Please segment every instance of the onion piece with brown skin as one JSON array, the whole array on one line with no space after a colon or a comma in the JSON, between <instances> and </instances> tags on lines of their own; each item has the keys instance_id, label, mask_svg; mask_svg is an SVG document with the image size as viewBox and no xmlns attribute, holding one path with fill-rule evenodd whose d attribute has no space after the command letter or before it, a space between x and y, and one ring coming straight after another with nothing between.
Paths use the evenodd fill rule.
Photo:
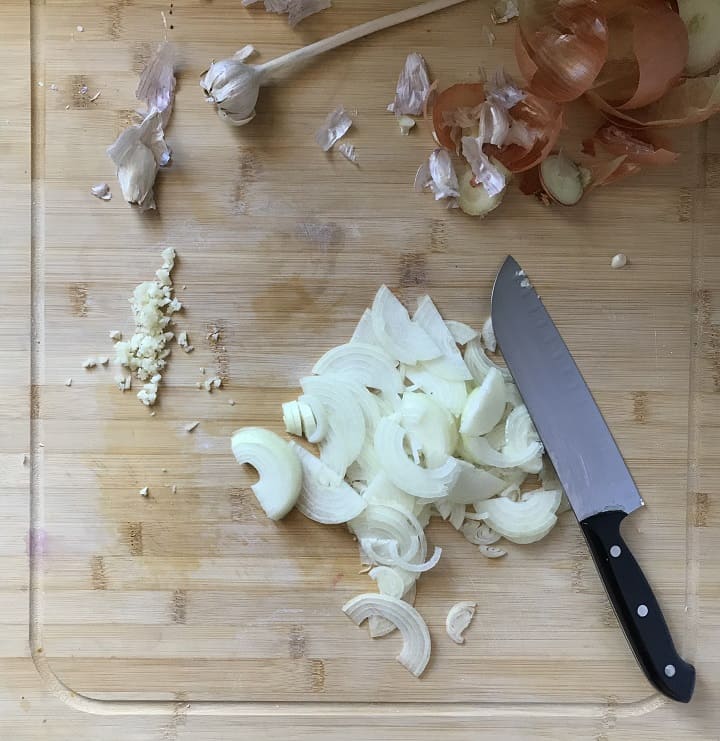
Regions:
<instances>
[{"instance_id":1,"label":"onion piece with brown skin","mask_svg":"<svg viewBox=\"0 0 720 741\"><path fill-rule=\"evenodd\" d=\"M432 111L432 117L435 137L440 145L452 151L457 150L462 132L459 127L452 127L447 124L445 114L452 114L460 108L474 108L485 101L485 87L483 83L458 83L440 92L434 100Z\"/></svg>"},{"instance_id":2,"label":"onion piece with brown skin","mask_svg":"<svg viewBox=\"0 0 720 741\"><path fill-rule=\"evenodd\" d=\"M702 77L685 79L681 84L671 90L660 100L644 108L630 112L621 111L592 91L585 94L588 100L610 120L628 128L667 128L699 123L706 120L716 113L720 111L720 73Z\"/></svg>"},{"instance_id":3,"label":"onion piece with brown skin","mask_svg":"<svg viewBox=\"0 0 720 741\"><path fill-rule=\"evenodd\" d=\"M544 160L554 148L563 125L563 113L561 105L529 93L525 99L516 104L510 111L511 118L526 125L530 131L536 132L535 142L529 150L518 144L511 144L502 148L486 145L485 152L496 159L510 171L516 173L529 170Z\"/></svg>"},{"instance_id":4,"label":"onion piece with brown skin","mask_svg":"<svg viewBox=\"0 0 720 741\"><path fill-rule=\"evenodd\" d=\"M641 171L641 167L638 163L628 162L628 155L622 155L611 159L589 158L584 160L580 157L580 162L587 168L590 173L591 177L590 181L585 190L588 193L598 187L608 185L638 173Z\"/></svg>"},{"instance_id":5,"label":"onion piece with brown skin","mask_svg":"<svg viewBox=\"0 0 720 741\"><path fill-rule=\"evenodd\" d=\"M583 152L595 157L597 146L612 155L619 156L626 155L628 162L640 165L654 165L659 166L671 164L678 159L679 154L664 147L648 133L630 131L614 124L609 123L600 127L591 138L583 141Z\"/></svg>"},{"instance_id":6,"label":"onion piece with brown skin","mask_svg":"<svg viewBox=\"0 0 720 741\"><path fill-rule=\"evenodd\" d=\"M537 68L528 81L531 92L542 97L561 103L574 100L590 89L605 63L608 52L608 28L606 18L594 2L566 4L543 0L525 0L521 3L519 27L520 42L529 59ZM521 65L525 74L529 67L526 62Z\"/></svg>"}]
</instances>

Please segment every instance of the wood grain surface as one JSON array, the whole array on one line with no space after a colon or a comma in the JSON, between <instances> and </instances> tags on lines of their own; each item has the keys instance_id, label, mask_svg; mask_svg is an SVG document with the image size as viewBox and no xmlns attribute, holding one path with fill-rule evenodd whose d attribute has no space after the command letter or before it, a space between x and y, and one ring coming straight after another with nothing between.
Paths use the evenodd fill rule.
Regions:
<instances>
[{"instance_id":1,"label":"wood grain surface","mask_svg":"<svg viewBox=\"0 0 720 741\"><path fill-rule=\"evenodd\" d=\"M575 209L550 209L513 191L500 210L481 223L412 192L413 173L434 145L423 123L405 139L385 109L406 53L420 50L441 85L477 78L480 68L513 67L512 26L494 28L498 42L489 45L481 28L489 22L489 4L477 0L342 48L261 95L256 121L239 131L223 124L203 98L196 81L209 62L252 42L263 60L411 2L341 1L291 31L284 18L242 8L239 0L180 0L173 2L6 1L0 8L0 50L8 95L0 123L3 288L0 292L2 361L0 595L0 737L11 739L226 739L231 737L474 738L719 739L720 639L718 448L720 220L720 128L715 121L676 136L681 162L599 192ZM477 325L486 317L493 274L510 251L530 273L597 398L649 506L627 521L626 536L657 592L681 651L698 669L697 697L686 708L655 695L632 660L571 513L541 544L509 547L506 559L486 561L445 523L432 524L429 538L445 550L439 566L420 580L416 604L431 627L434 657L420 682L397 665L398 636L372 641L339 611L346 599L373 586L359 571L356 546L344 528L319 526L294 513L277 525L264 518L229 450L229 433L249 423L281 430L280 403L297 394L297 382L324 350L345 340L381 282L409 303L429 292L446 316ZM173 351L155 415L113 385L114 368L82 369L85 358L112 354L110 330L132 331L128 298L137 283L151 278L169 244L179 252L174 280L185 309L175 320L197 348L192 354ZM161 10L180 54L177 101L168 133L174 161L157 179L158 212L141 214L124 203L105 149L132 117L137 76L162 34ZM359 166L319 150L312 135L328 111L341 103L358 114L347 140L358 146ZM452 645L443 629L448 608L462 598L480 603L465 646ZM223 389L210 394L195 387L203 368L224 378ZM108 181L114 196L107 204L88 195L91 184ZM592 125L593 113L580 105L571 111L574 130ZM610 259L618 250L629 254L629 268L611 271Z\"/></svg>"}]
</instances>

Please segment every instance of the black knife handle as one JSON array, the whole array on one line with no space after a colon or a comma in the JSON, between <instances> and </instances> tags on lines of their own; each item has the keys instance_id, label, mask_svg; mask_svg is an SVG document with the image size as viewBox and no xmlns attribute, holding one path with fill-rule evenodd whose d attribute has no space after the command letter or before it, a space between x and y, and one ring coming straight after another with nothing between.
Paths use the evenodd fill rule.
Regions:
<instances>
[{"instance_id":1,"label":"black knife handle","mask_svg":"<svg viewBox=\"0 0 720 741\"><path fill-rule=\"evenodd\" d=\"M580 522L581 527L598 570L627 639L641 668L650 682L661 692L676 701L689 702L693 693L695 682L695 669L678 655L659 605L640 567L620 534L620 524L627 513L620 511L607 511L592 516Z\"/></svg>"}]
</instances>

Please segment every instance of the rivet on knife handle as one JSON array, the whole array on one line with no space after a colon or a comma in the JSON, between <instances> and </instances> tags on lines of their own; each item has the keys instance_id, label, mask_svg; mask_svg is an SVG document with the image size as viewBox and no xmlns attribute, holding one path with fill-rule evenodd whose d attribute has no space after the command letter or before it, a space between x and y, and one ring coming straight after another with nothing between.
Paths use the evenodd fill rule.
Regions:
<instances>
[{"instance_id":1,"label":"rivet on knife handle","mask_svg":"<svg viewBox=\"0 0 720 741\"><path fill-rule=\"evenodd\" d=\"M623 630L640 666L651 683L666 696L681 702L688 702L692 696L695 683L695 669L678 655L659 605L640 567L620 534L620 523L627 514L621 511L608 511L591 516L580 523L598 570Z\"/></svg>"}]
</instances>

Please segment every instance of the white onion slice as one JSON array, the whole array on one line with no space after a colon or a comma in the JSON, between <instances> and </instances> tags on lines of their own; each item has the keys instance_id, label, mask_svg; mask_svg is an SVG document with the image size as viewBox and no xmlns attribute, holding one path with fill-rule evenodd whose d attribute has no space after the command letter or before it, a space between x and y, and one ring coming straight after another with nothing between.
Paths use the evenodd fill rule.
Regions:
<instances>
[{"instance_id":1,"label":"white onion slice","mask_svg":"<svg viewBox=\"0 0 720 741\"><path fill-rule=\"evenodd\" d=\"M367 506L363 498L346 483L343 478L318 458L297 443L293 442L289 444L301 463L303 476L301 492L296 504L298 510L310 519L323 524L338 524L347 522L358 516Z\"/></svg>"},{"instance_id":2,"label":"white onion slice","mask_svg":"<svg viewBox=\"0 0 720 741\"><path fill-rule=\"evenodd\" d=\"M449 611L446 620L446 630L448 635L455 643L460 644L465 643L465 639L462 634L468 627L475 613L477 603L468 601L462 601L453 605Z\"/></svg>"},{"instance_id":3,"label":"white onion slice","mask_svg":"<svg viewBox=\"0 0 720 741\"><path fill-rule=\"evenodd\" d=\"M480 469L465 461L459 460L458 464L460 472L454 485L447 496L449 502L466 505L488 499L502 490L506 485L505 481L484 470Z\"/></svg>"},{"instance_id":4,"label":"white onion slice","mask_svg":"<svg viewBox=\"0 0 720 741\"><path fill-rule=\"evenodd\" d=\"M432 300L426 295L420 299L412 320L422 328L439 348L442 353L440 357L426 361L425 365L428 370L441 377L451 381L463 381L472 379L472 375L466 365L453 337Z\"/></svg>"},{"instance_id":5,"label":"white onion slice","mask_svg":"<svg viewBox=\"0 0 720 741\"><path fill-rule=\"evenodd\" d=\"M516 455L512 455L499 452L493 449L485 438L463 435L461 437L464 451L471 461L478 465L500 468L522 468L528 472L538 473L542 466L542 455L543 449L542 444L538 442L530 444L524 452Z\"/></svg>"},{"instance_id":6,"label":"white onion slice","mask_svg":"<svg viewBox=\"0 0 720 741\"><path fill-rule=\"evenodd\" d=\"M378 341L373 329L372 318L372 313L370 309L365 309L363 314L356 327L350 340L351 343L358 342L377 346L379 347Z\"/></svg>"},{"instance_id":7,"label":"white onion slice","mask_svg":"<svg viewBox=\"0 0 720 741\"><path fill-rule=\"evenodd\" d=\"M486 522L494 530L510 541L522 544L531 543L539 540L548 534L557 521L555 513L561 501L561 492L540 490L524 501L513 502L511 499L502 497L489 500L482 504L487 513Z\"/></svg>"},{"instance_id":8,"label":"white onion slice","mask_svg":"<svg viewBox=\"0 0 720 741\"><path fill-rule=\"evenodd\" d=\"M304 434L308 442L316 444L320 442L325 438L328 428L327 415L321 401L308 393L299 397L298 401L308 409L312 415L315 426L314 431L308 421L303 415L303 406L301 406L301 414Z\"/></svg>"},{"instance_id":9,"label":"white onion slice","mask_svg":"<svg viewBox=\"0 0 720 741\"><path fill-rule=\"evenodd\" d=\"M487 317L489 318L484 322L481 333L483 343L490 352L495 352L497 348L497 343L494 331L491 317Z\"/></svg>"},{"instance_id":10,"label":"white onion slice","mask_svg":"<svg viewBox=\"0 0 720 741\"><path fill-rule=\"evenodd\" d=\"M407 392L403 395L400 407L400 420L402 425L419 444L424 456L425 462L428 467L436 467L442 465L454 450L457 443L458 436L455 422L451 414L429 395L421 392Z\"/></svg>"},{"instance_id":11,"label":"white onion slice","mask_svg":"<svg viewBox=\"0 0 720 741\"><path fill-rule=\"evenodd\" d=\"M376 566L367 573L377 583L379 593L392 597L402 599L412 605L414 604L416 591L415 584L418 575L390 566ZM377 616L372 616L368 619L369 633L373 639L387 635L396 629L395 624L384 618Z\"/></svg>"},{"instance_id":12,"label":"white onion slice","mask_svg":"<svg viewBox=\"0 0 720 741\"><path fill-rule=\"evenodd\" d=\"M406 367L406 376L411 382L431 397L456 417L461 414L468 396L467 387L465 381L449 381L429 371L424 364Z\"/></svg>"},{"instance_id":13,"label":"white onion slice","mask_svg":"<svg viewBox=\"0 0 720 741\"><path fill-rule=\"evenodd\" d=\"M309 440L317 435L318 426L316 418L311 407L305 401L298 400L298 404L301 420L302 431L305 438Z\"/></svg>"},{"instance_id":14,"label":"white onion slice","mask_svg":"<svg viewBox=\"0 0 720 741\"><path fill-rule=\"evenodd\" d=\"M481 546L488 546L498 541L502 536L496 532L486 523L465 522L460 530L463 535L470 543Z\"/></svg>"},{"instance_id":15,"label":"white onion slice","mask_svg":"<svg viewBox=\"0 0 720 741\"><path fill-rule=\"evenodd\" d=\"M427 505L425 501L416 497L412 496L399 488L392 483L385 473L381 471L372 478L367 487L363 493L363 497L368 504L377 504L394 506L411 513L417 517Z\"/></svg>"},{"instance_id":16,"label":"white onion slice","mask_svg":"<svg viewBox=\"0 0 720 741\"><path fill-rule=\"evenodd\" d=\"M234 432L231 439L232 451L238 463L251 465L258 471L259 479L251 488L265 513L271 520L279 520L293 508L299 497L302 483L302 470L299 461L288 444L276 434L262 428L246 427Z\"/></svg>"},{"instance_id":17,"label":"white onion slice","mask_svg":"<svg viewBox=\"0 0 720 741\"><path fill-rule=\"evenodd\" d=\"M450 331L456 343L461 346L466 344L477 337L478 333L467 324L453 320L445 320L445 324Z\"/></svg>"},{"instance_id":18,"label":"white onion slice","mask_svg":"<svg viewBox=\"0 0 720 741\"><path fill-rule=\"evenodd\" d=\"M498 366L491 360L487 356L483 350L478 340L474 339L468 343L465 348L464 359L467 366L477 383L482 383L485 377L492 368L499 370L505 380L512 381L512 377L508 369Z\"/></svg>"},{"instance_id":19,"label":"white onion slice","mask_svg":"<svg viewBox=\"0 0 720 741\"><path fill-rule=\"evenodd\" d=\"M378 291L372 304L372 324L374 333L378 341L385 351L394 359L407 364L414 364L420 361L432 359L441 356L441 351L424 330L418 325L411 321L406 309L384 284Z\"/></svg>"},{"instance_id":20,"label":"white onion slice","mask_svg":"<svg viewBox=\"0 0 720 741\"><path fill-rule=\"evenodd\" d=\"M463 409L459 428L461 434L476 435L484 435L490 432L498 423L504 414L506 403L505 383L499 370L492 368L487 374L480 385L471 392Z\"/></svg>"},{"instance_id":21,"label":"white onion slice","mask_svg":"<svg viewBox=\"0 0 720 741\"><path fill-rule=\"evenodd\" d=\"M344 475L349 465L356 460L362 449L366 431L364 414L352 392L342 380L333 375L304 377L300 382L304 392L320 401L326 413L328 426L327 433L321 444L320 458L339 474Z\"/></svg>"},{"instance_id":22,"label":"white onion slice","mask_svg":"<svg viewBox=\"0 0 720 741\"><path fill-rule=\"evenodd\" d=\"M436 501L434 505L437 511L443 519L447 521L457 530L461 528L466 516L466 508L464 504L452 502L447 497L443 499Z\"/></svg>"},{"instance_id":23,"label":"white onion slice","mask_svg":"<svg viewBox=\"0 0 720 741\"><path fill-rule=\"evenodd\" d=\"M388 548L390 555L386 565L396 566L407 571L420 573L428 571L434 567L439 562L442 552L442 548L436 546L431 557L426 562L418 563L404 559L399 553L396 541L392 541L388 544Z\"/></svg>"},{"instance_id":24,"label":"white onion slice","mask_svg":"<svg viewBox=\"0 0 720 741\"><path fill-rule=\"evenodd\" d=\"M385 351L375 345L355 341L331 349L318 360L312 370L313 374L320 375L331 373L336 373L349 381L353 381L367 387L384 391L389 394L403 392L403 383L401 375L397 372L397 362L392 360Z\"/></svg>"},{"instance_id":25,"label":"white onion slice","mask_svg":"<svg viewBox=\"0 0 720 741\"><path fill-rule=\"evenodd\" d=\"M349 523L349 528L356 536L362 548L370 558L370 562L394 565L393 559L399 557L421 563L427 556L427 542L422 525L409 511L395 505L387 505L369 504L362 514ZM396 550L392 553L389 548L391 542L396 544Z\"/></svg>"},{"instance_id":26,"label":"white onion slice","mask_svg":"<svg viewBox=\"0 0 720 741\"><path fill-rule=\"evenodd\" d=\"M523 457L529 449L535 449L539 442L539 436L524 405L519 405L508 416L505 426L505 444L502 450L503 454L510 457ZM542 459L538 462L537 455L528 463L520 467L531 473L539 473L542 468ZM542 445L540 442L541 451L538 455L542 455Z\"/></svg>"},{"instance_id":27,"label":"white onion slice","mask_svg":"<svg viewBox=\"0 0 720 741\"><path fill-rule=\"evenodd\" d=\"M283 423L287 432L292 435L301 436L303 431L302 428L302 419L298 402L296 401L290 401L282 404Z\"/></svg>"},{"instance_id":28,"label":"white onion slice","mask_svg":"<svg viewBox=\"0 0 720 741\"><path fill-rule=\"evenodd\" d=\"M454 484L459 474L459 467L456 459L450 456L442 466L434 468L422 468L411 461L405 452L404 443L406 432L399 424L387 416L379 422L375 435L375 450L380 464L390 480L397 486L413 496L424 498L437 498L445 496Z\"/></svg>"},{"instance_id":29,"label":"white onion slice","mask_svg":"<svg viewBox=\"0 0 720 741\"><path fill-rule=\"evenodd\" d=\"M389 619L400 631L403 638L403 648L396 660L415 676L419 677L426 668L430 655L431 643L429 631L424 621L415 608L401 600L383 595L369 593L356 596L343 606L343 611L357 625L374 615Z\"/></svg>"}]
</instances>

